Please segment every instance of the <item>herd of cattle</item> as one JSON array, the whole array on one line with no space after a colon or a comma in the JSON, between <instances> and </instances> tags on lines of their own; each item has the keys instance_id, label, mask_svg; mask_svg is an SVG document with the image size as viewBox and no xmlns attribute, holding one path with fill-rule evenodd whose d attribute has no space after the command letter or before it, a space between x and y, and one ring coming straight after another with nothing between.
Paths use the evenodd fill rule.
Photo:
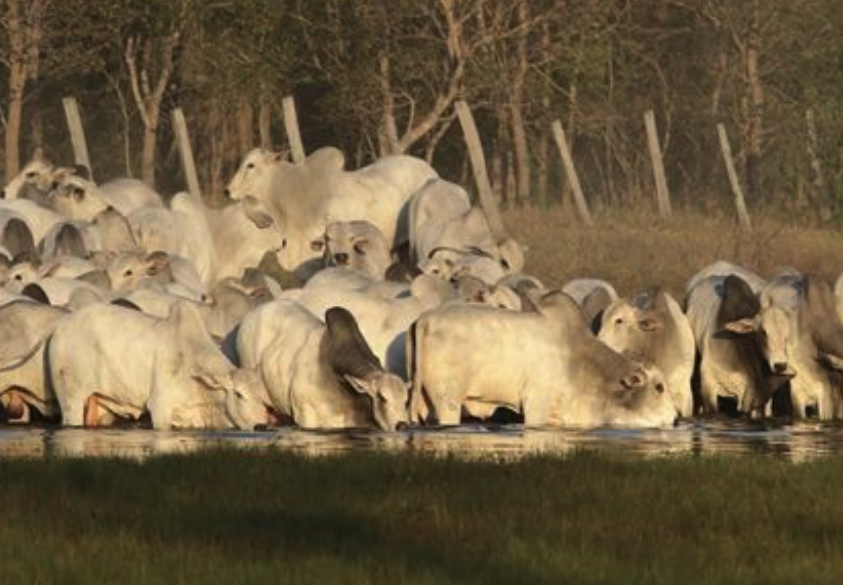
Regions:
<instances>
[{"instance_id":1,"label":"herd of cattle","mask_svg":"<svg viewBox=\"0 0 843 585\"><path fill-rule=\"evenodd\" d=\"M725 261L704 268L689 281L683 305L659 288L624 299L604 280L581 278L553 291L523 272L524 250L512 239L491 229L483 209L472 205L464 189L440 178L426 162L407 156L388 156L363 169L346 172L341 152L326 147L296 165L262 149L249 152L225 192L231 204L214 210L189 193L178 193L167 202L140 181L120 179L97 185L83 167L68 168L33 159L4 189L0 203L0 421L61 421L63 425L95 427L148 418L154 428L258 428L286 423L308 428L372 427L391 431L415 424L455 425L466 418L490 420L502 407L522 416L526 425L657 427L673 425L676 419L728 409L754 417L783 413L796 418L843 419L843 322L838 312L839 287L788 269L766 279ZM285 289L257 268L268 252L302 285Z\"/></svg>"}]
</instances>

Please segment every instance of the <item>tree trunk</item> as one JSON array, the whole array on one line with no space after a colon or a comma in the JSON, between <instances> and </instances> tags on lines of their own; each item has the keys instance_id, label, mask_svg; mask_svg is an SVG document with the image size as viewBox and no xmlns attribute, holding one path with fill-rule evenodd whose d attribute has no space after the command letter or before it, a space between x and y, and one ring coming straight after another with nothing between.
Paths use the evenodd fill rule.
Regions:
<instances>
[{"instance_id":1,"label":"tree trunk","mask_svg":"<svg viewBox=\"0 0 843 585\"><path fill-rule=\"evenodd\" d=\"M271 112L270 97L265 94L261 96L258 117L260 147L265 150L272 150L271 123Z\"/></svg>"},{"instance_id":2,"label":"tree trunk","mask_svg":"<svg viewBox=\"0 0 843 585\"><path fill-rule=\"evenodd\" d=\"M9 0L6 25L9 41L9 82L8 96L9 100L5 131L5 166L7 182L17 175L20 169L20 137L22 118L23 97L26 83L27 73L26 32L22 11L25 3L18 0Z\"/></svg>"},{"instance_id":3,"label":"tree trunk","mask_svg":"<svg viewBox=\"0 0 843 585\"><path fill-rule=\"evenodd\" d=\"M526 77L529 65L528 54L528 33L529 9L528 0L519 0L517 11L517 26L521 29L518 35L516 49L517 62L515 74L513 80L512 103L510 107L513 139L514 155L517 183L515 195L517 199L522 205L529 202L531 186L531 173L527 134L524 118L524 106Z\"/></svg>"},{"instance_id":4,"label":"tree trunk","mask_svg":"<svg viewBox=\"0 0 843 585\"><path fill-rule=\"evenodd\" d=\"M151 187L155 189L155 168L157 140L157 126L147 127L144 130L141 157L141 177L142 181Z\"/></svg>"},{"instance_id":5,"label":"tree trunk","mask_svg":"<svg viewBox=\"0 0 843 585\"><path fill-rule=\"evenodd\" d=\"M761 45L759 4L760 0L753 0L752 9L752 20L748 37L745 56L747 115L747 132L745 148L746 152L744 167L747 188L750 200L757 202L760 196L761 169L763 142L763 121L764 89L760 73L760 61Z\"/></svg>"},{"instance_id":6,"label":"tree trunk","mask_svg":"<svg viewBox=\"0 0 843 585\"><path fill-rule=\"evenodd\" d=\"M238 102L237 116L238 140L239 148L241 155L251 150L254 146L254 134L253 130L254 116L254 110L252 105L247 97L241 96Z\"/></svg>"}]
</instances>

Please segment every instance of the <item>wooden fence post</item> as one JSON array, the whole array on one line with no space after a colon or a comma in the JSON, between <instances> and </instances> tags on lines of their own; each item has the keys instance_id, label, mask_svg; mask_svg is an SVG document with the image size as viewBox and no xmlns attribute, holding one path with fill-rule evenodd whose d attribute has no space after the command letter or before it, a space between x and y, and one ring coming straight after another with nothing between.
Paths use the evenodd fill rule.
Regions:
<instances>
[{"instance_id":1,"label":"wooden fence post","mask_svg":"<svg viewBox=\"0 0 843 585\"><path fill-rule=\"evenodd\" d=\"M302 141L297 116L294 98L290 96L282 98L283 115L285 127L291 150L293 162L297 164L302 164L305 160L305 152Z\"/></svg>"},{"instance_id":2,"label":"wooden fence post","mask_svg":"<svg viewBox=\"0 0 843 585\"><path fill-rule=\"evenodd\" d=\"M559 120L555 120L552 124L552 133L565 169L568 180L573 192L576 206L580 218L583 223L587 225L592 225L593 221L586 201L583 192L562 125Z\"/></svg>"},{"instance_id":3,"label":"wooden fence post","mask_svg":"<svg viewBox=\"0 0 843 585\"><path fill-rule=\"evenodd\" d=\"M466 142L481 205L487 217L492 235L499 241L506 237L506 233L499 210L492 191L486 167L485 157L477 128L471 112L467 104L462 99L455 102L456 111L463 130Z\"/></svg>"},{"instance_id":4,"label":"wooden fence post","mask_svg":"<svg viewBox=\"0 0 843 585\"><path fill-rule=\"evenodd\" d=\"M186 123L184 115L180 108L175 108L172 112L172 122L183 168L190 195L197 199L201 199L201 193L198 178Z\"/></svg>"},{"instance_id":5,"label":"wooden fence post","mask_svg":"<svg viewBox=\"0 0 843 585\"><path fill-rule=\"evenodd\" d=\"M645 113L645 123L647 134L650 157L651 157L659 209L660 214L663 219L668 219L672 215L672 211L666 177L661 150L658 137L654 112L650 110Z\"/></svg>"},{"instance_id":6,"label":"wooden fence post","mask_svg":"<svg viewBox=\"0 0 843 585\"><path fill-rule=\"evenodd\" d=\"M64 97L62 101L73 148L75 164L85 166L88 170L92 181L93 179L93 171L91 164L82 123L77 102L74 97Z\"/></svg>"},{"instance_id":7,"label":"wooden fence post","mask_svg":"<svg viewBox=\"0 0 843 585\"><path fill-rule=\"evenodd\" d=\"M740 226L748 231L752 229L750 217L746 205L743 192L734 165L731 148L725 128L722 123L718 123L717 128L722 153L732 191L735 198L735 204Z\"/></svg>"}]
</instances>

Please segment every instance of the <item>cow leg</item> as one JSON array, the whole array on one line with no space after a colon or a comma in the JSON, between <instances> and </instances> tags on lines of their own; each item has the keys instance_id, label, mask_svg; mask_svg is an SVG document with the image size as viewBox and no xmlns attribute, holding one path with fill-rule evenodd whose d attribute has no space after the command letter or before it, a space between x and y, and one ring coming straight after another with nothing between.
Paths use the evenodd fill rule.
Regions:
<instances>
[{"instance_id":1,"label":"cow leg","mask_svg":"<svg viewBox=\"0 0 843 585\"><path fill-rule=\"evenodd\" d=\"M441 425L459 425L461 421L461 400L451 393L447 387L428 389L427 395L430 400L430 407L433 417L435 423Z\"/></svg>"},{"instance_id":2,"label":"cow leg","mask_svg":"<svg viewBox=\"0 0 843 585\"><path fill-rule=\"evenodd\" d=\"M794 420L804 420L807 418L806 411L808 404L807 396L797 376L791 382L791 395L792 415Z\"/></svg>"},{"instance_id":3,"label":"cow leg","mask_svg":"<svg viewBox=\"0 0 843 585\"><path fill-rule=\"evenodd\" d=\"M94 428L98 427L99 417L99 400L96 394L92 394L85 401L83 409L83 423L85 427Z\"/></svg>"},{"instance_id":4,"label":"cow leg","mask_svg":"<svg viewBox=\"0 0 843 585\"><path fill-rule=\"evenodd\" d=\"M829 420L833 418L833 413L832 398L829 392L824 389L820 389L817 401L817 418L820 420Z\"/></svg>"},{"instance_id":5,"label":"cow leg","mask_svg":"<svg viewBox=\"0 0 843 585\"><path fill-rule=\"evenodd\" d=\"M700 385L703 413L706 414L714 414L718 412L717 401L717 386L714 378L711 373L707 371L704 364L701 370L700 381Z\"/></svg>"},{"instance_id":6,"label":"cow leg","mask_svg":"<svg viewBox=\"0 0 843 585\"><path fill-rule=\"evenodd\" d=\"M550 418L550 400L546 398L535 398L524 401L522 407L525 427L540 427L547 426Z\"/></svg>"},{"instance_id":7,"label":"cow leg","mask_svg":"<svg viewBox=\"0 0 843 585\"><path fill-rule=\"evenodd\" d=\"M66 403L61 401L60 406L62 425L67 426L80 427L84 425L85 417L85 403L80 403L76 401Z\"/></svg>"},{"instance_id":8,"label":"cow leg","mask_svg":"<svg viewBox=\"0 0 843 585\"><path fill-rule=\"evenodd\" d=\"M426 424L428 419L429 413L428 405L424 394L424 387L420 385L417 389L414 385L410 402L409 414L411 423Z\"/></svg>"}]
</instances>

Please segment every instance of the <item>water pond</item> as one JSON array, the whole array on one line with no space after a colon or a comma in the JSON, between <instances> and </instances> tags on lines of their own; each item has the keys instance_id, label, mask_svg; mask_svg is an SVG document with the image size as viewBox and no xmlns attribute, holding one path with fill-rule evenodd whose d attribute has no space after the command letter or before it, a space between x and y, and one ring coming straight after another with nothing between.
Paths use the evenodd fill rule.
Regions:
<instances>
[{"instance_id":1,"label":"water pond","mask_svg":"<svg viewBox=\"0 0 843 585\"><path fill-rule=\"evenodd\" d=\"M711 420L682 423L674 429L650 430L597 429L593 430L525 429L522 425L483 426L475 425L436 429L419 429L390 433L363 431L319 432L288 428L262 432L220 431L178 431L166 432L143 429L101 429L93 430L5 425L0 427L0 457L93 457L114 456L142 458L157 454L193 452L222 447L281 450L315 456L346 451L397 451L448 454L466 458L489 457L512 459L535 454L565 454L580 449L641 457L699 454L759 454L798 462L824 457L843 456L843 425L818 423L791 425L772 422L756 423L733 420Z\"/></svg>"}]
</instances>

